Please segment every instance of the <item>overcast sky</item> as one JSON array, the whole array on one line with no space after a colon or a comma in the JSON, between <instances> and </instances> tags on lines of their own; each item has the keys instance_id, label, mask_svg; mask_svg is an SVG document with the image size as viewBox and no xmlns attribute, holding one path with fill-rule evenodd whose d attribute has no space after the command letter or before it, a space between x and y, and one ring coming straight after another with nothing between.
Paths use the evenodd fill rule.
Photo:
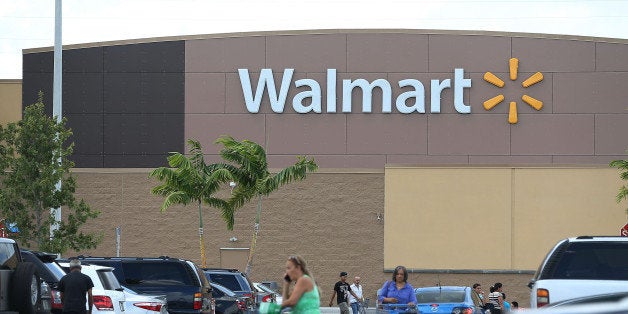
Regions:
<instances>
[{"instance_id":1,"label":"overcast sky","mask_svg":"<svg viewBox=\"0 0 628 314\"><path fill-rule=\"evenodd\" d=\"M440 0L320 0L316 1L300 0L213 0L63 0L63 44L72 44L138 38L250 31L310 29L336 29L379 28L483 30L577 35L628 39L628 0ZM0 79L22 79L22 49L54 46L54 0L0 0Z\"/></svg>"}]
</instances>

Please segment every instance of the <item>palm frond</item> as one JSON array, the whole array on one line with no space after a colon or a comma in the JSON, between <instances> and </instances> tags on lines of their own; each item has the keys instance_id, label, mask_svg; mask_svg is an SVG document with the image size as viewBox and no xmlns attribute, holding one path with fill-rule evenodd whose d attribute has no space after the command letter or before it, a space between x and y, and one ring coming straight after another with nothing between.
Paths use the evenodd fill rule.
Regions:
<instances>
[{"instance_id":1,"label":"palm frond","mask_svg":"<svg viewBox=\"0 0 628 314\"><path fill-rule=\"evenodd\" d=\"M623 186L621 187L620 187L619 191L616 197L617 204L618 203L619 203L623 200L628 199L628 187L624 186Z\"/></svg>"},{"instance_id":2,"label":"palm frond","mask_svg":"<svg viewBox=\"0 0 628 314\"><path fill-rule=\"evenodd\" d=\"M161 208L162 213L164 211L172 205L177 204L187 205L193 201L194 201L188 194L182 191L175 191L168 194L165 198Z\"/></svg>"},{"instance_id":3,"label":"palm frond","mask_svg":"<svg viewBox=\"0 0 628 314\"><path fill-rule=\"evenodd\" d=\"M205 165L204 157L201 145L199 141L192 139L188 139L187 143L190 146L189 151L190 157L189 157L191 162L197 170L198 169L202 169Z\"/></svg>"},{"instance_id":4,"label":"palm frond","mask_svg":"<svg viewBox=\"0 0 628 314\"><path fill-rule=\"evenodd\" d=\"M314 162L313 158L308 160L305 156L297 156L297 163L291 166L285 168L273 176L265 180L262 185L263 193L261 194L267 195L271 193L281 186L296 181L302 180L306 178L308 172L315 172L318 168L317 164Z\"/></svg>"}]
</instances>

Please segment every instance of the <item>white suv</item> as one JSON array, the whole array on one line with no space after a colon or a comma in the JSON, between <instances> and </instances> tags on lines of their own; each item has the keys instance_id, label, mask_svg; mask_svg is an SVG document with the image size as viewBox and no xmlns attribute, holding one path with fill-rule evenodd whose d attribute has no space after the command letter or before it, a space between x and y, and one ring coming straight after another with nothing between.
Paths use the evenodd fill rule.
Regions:
<instances>
[{"instance_id":1,"label":"white suv","mask_svg":"<svg viewBox=\"0 0 628 314\"><path fill-rule=\"evenodd\" d=\"M94 305L92 309L92 314L103 313L124 313L125 295L118 281L113 273L113 268L109 267L94 265L89 265L83 264L81 270L82 273L90 277L94 285L92 289L92 293L94 301ZM69 263L65 262L59 262L58 264L65 269L69 269Z\"/></svg>"},{"instance_id":2,"label":"white suv","mask_svg":"<svg viewBox=\"0 0 628 314\"><path fill-rule=\"evenodd\" d=\"M533 308L545 306L549 303L586 296L628 291L628 237L614 237L583 236L575 238L570 238L562 240L550 251L540 266L535 275L528 285L531 289L530 303Z\"/></svg>"}]
</instances>

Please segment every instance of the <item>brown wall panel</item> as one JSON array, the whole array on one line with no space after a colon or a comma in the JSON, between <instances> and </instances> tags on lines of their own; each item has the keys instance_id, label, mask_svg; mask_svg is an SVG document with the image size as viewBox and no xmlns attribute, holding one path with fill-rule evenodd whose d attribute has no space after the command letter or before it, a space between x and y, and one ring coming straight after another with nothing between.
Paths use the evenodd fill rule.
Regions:
<instances>
[{"instance_id":1,"label":"brown wall panel","mask_svg":"<svg viewBox=\"0 0 628 314\"><path fill-rule=\"evenodd\" d=\"M265 37L259 36L253 37L227 38L188 40L185 43L185 72L237 72L237 68L246 68L250 71L258 71L265 67Z\"/></svg>"},{"instance_id":2,"label":"brown wall panel","mask_svg":"<svg viewBox=\"0 0 628 314\"><path fill-rule=\"evenodd\" d=\"M328 69L336 69L339 71L346 71L347 67L347 61L346 34L306 34L297 36L296 35L272 36L266 37L266 67L276 70L282 70L285 68L293 68L298 71L313 72L324 72Z\"/></svg>"},{"instance_id":3,"label":"brown wall panel","mask_svg":"<svg viewBox=\"0 0 628 314\"><path fill-rule=\"evenodd\" d=\"M619 155L627 153L628 147L628 137L624 136L628 133L628 114L624 115L606 114L599 114L595 116L595 153L601 155Z\"/></svg>"},{"instance_id":4,"label":"brown wall panel","mask_svg":"<svg viewBox=\"0 0 628 314\"><path fill-rule=\"evenodd\" d=\"M429 71L440 72L453 72L453 68L463 68L469 72L479 72L492 71L499 72L508 70L508 61L511 57L510 50L510 43L511 39L509 37L442 35L429 35Z\"/></svg>"},{"instance_id":5,"label":"brown wall panel","mask_svg":"<svg viewBox=\"0 0 628 314\"><path fill-rule=\"evenodd\" d=\"M202 113L225 113L226 91L226 78L224 73L185 73L185 112L189 114Z\"/></svg>"},{"instance_id":6,"label":"brown wall panel","mask_svg":"<svg viewBox=\"0 0 628 314\"><path fill-rule=\"evenodd\" d=\"M607 43L598 42L596 45L596 71L607 71L611 72L616 71L628 71L628 62L625 61L628 60L628 44L612 43Z\"/></svg>"},{"instance_id":7,"label":"brown wall panel","mask_svg":"<svg viewBox=\"0 0 628 314\"><path fill-rule=\"evenodd\" d=\"M510 152L510 128L505 121L505 118L497 115L480 115L440 114L433 114L428 117L428 153L431 155L484 155L488 154L497 155L508 155Z\"/></svg>"},{"instance_id":8,"label":"brown wall panel","mask_svg":"<svg viewBox=\"0 0 628 314\"><path fill-rule=\"evenodd\" d=\"M266 148L268 154L291 154L295 155L308 154L346 154L346 116L341 114L329 115L312 115L284 114L282 115L268 115L266 122L267 135L268 139Z\"/></svg>"},{"instance_id":9,"label":"brown wall panel","mask_svg":"<svg viewBox=\"0 0 628 314\"><path fill-rule=\"evenodd\" d=\"M199 141L203 148L204 153L209 154L217 154L223 147L222 145L214 144L217 138L223 135L229 135L239 140L245 139L253 141L266 148L265 133L266 124L264 115L225 114L189 114L186 116L185 131L185 140L194 139Z\"/></svg>"},{"instance_id":10,"label":"brown wall panel","mask_svg":"<svg viewBox=\"0 0 628 314\"><path fill-rule=\"evenodd\" d=\"M511 151L513 155L594 155L594 115L575 115L525 114L520 116L520 121L516 127L511 128Z\"/></svg>"},{"instance_id":11,"label":"brown wall panel","mask_svg":"<svg viewBox=\"0 0 628 314\"><path fill-rule=\"evenodd\" d=\"M426 72L428 69L428 35L396 34L381 34L351 34L347 35L347 71L354 72Z\"/></svg>"},{"instance_id":12,"label":"brown wall panel","mask_svg":"<svg viewBox=\"0 0 628 314\"><path fill-rule=\"evenodd\" d=\"M628 104L625 99L628 99L628 72L596 72L592 73L560 73L554 74L554 113L616 113L627 114Z\"/></svg>"},{"instance_id":13,"label":"brown wall panel","mask_svg":"<svg viewBox=\"0 0 628 314\"><path fill-rule=\"evenodd\" d=\"M427 154L427 118L423 115L408 115L398 114L394 115L386 114L354 114L347 117L347 153L352 154Z\"/></svg>"},{"instance_id":14,"label":"brown wall panel","mask_svg":"<svg viewBox=\"0 0 628 314\"><path fill-rule=\"evenodd\" d=\"M582 41L561 39L519 38L512 38L512 56L520 59L520 70L526 72L574 72L595 71L595 43L590 41Z\"/></svg>"}]
</instances>

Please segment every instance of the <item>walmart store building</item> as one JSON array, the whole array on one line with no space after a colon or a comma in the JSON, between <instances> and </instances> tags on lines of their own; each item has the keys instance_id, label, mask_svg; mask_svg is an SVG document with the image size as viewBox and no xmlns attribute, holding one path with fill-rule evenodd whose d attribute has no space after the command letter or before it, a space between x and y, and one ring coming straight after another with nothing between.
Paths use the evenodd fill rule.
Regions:
<instances>
[{"instance_id":1,"label":"walmart store building","mask_svg":"<svg viewBox=\"0 0 628 314\"><path fill-rule=\"evenodd\" d=\"M361 275L371 298L396 265L405 265L412 273L409 280L414 286L483 284L486 288L496 281L503 282L509 300L529 304L527 283L547 251L561 238L580 235L617 235L626 221L624 208L613 199L622 182L616 169L608 168L608 161L625 158L628 140L628 41L621 39L485 32L402 30L315 30L303 31L240 33L146 39L65 46L63 56L63 113L74 132L74 155L80 195L103 214L86 228L106 235L99 249L81 254L115 255L114 227L122 227L122 256L177 256L200 262L197 237L198 215L193 208L174 207L160 214L161 199L148 192L157 183L147 177L151 169L164 165L169 151L185 151L186 138L200 139L209 162L219 160L215 139L224 133L264 145L271 167L278 168L294 163L296 154L313 156L321 169L304 181L287 186L265 199L259 242L252 275L254 280L279 280L288 254L302 254L310 263L326 303L340 271ZM45 92L45 102L51 113L53 53L50 47L24 51L23 80L0 83L4 119L19 118L22 106L35 102L39 89ZM217 211L207 208L204 220L210 266L242 266L252 233L254 204L239 210L234 231L227 231Z\"/></svg>"}]
</instances>

